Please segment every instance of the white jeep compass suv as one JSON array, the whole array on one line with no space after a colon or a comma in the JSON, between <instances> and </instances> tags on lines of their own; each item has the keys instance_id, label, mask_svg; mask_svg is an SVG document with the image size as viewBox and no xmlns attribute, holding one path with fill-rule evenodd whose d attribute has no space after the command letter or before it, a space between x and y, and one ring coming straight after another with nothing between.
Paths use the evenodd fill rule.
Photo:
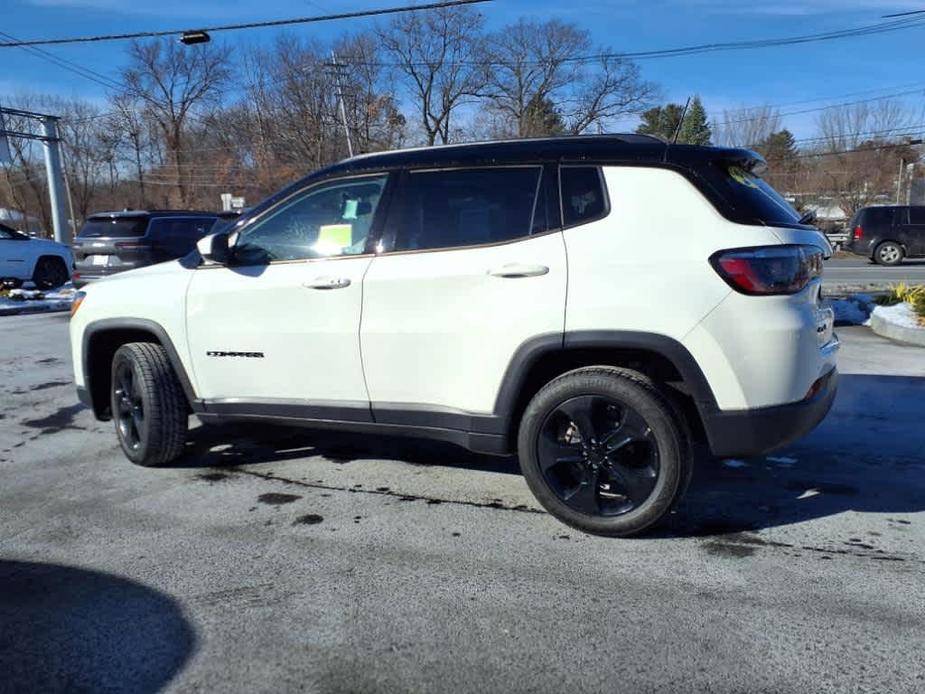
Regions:
<instances>
[{"instance_id":1,"label":"white jeep compass suv","mask_svg":"<svg viewBox=\"0 0 925 694\"><path fill-rule=\"evenodd\" d=\"M700 437L715 456L760 455L804 435L826 415L835 396L837 340L831 311L820 306L821 269L829 244L760 177L765 162L752 151L673 145L646 136L618 135L465 144L358 156L312 174L248 212L228 231L202 239L198 251L180 260L120 274L89 286L70 324L78 396L102 419L113 418L121 447L135 464L165 465L182 454L190 413L209 423L245 420L442 439L485 454L518 454L525 480L544 507L563 522L592 533L627 536L655 524L683 494L692 470L692 442Z\"/></svg>"}]
</instances>

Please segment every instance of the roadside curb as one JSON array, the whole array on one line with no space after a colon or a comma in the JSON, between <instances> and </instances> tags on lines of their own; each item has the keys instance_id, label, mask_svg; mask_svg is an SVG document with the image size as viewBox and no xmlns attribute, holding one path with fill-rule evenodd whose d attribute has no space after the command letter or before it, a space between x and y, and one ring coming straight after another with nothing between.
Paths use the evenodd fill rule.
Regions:
<instances>
[{"instance_id":1,"label":"roadside curb","mask_svg":"<svg viewBox=\"0 0 925 694\"><path fill-rule=\"evenodd\" d=\"M884 293L889 291L897 284L894 282L874 282L859 284L830 284L823 282L822 289L823 295L827 297L838 296L847 296L855 294L875 294Z\"/></svg>"},{"instance_id":2,"label":"roadside curb","mask_svg":"<svg viewBox=\"0 0 925 694\"><path fill-rule=\"evenodd\" d=\"M46 305L30 306L27 302L23 302L23 306L10 306L8 305L0 306L0 317L44 313L66 312L70 310L70 302L65 303L61 301L60 305Z\"/></svg>"},{"instance_id":3,"label":"roadside curb","mask_svg":"<svg viewBox=\"0 0 925 694\"><path fill-rule=\"evenodd\" d=\"M897 321L892 312L884 311L883 307L879 307L871 314L870 327L875 333L883 337L908 344L925 347L925 328L919 327L911 327Z\"/></svg>"}]
</instances>

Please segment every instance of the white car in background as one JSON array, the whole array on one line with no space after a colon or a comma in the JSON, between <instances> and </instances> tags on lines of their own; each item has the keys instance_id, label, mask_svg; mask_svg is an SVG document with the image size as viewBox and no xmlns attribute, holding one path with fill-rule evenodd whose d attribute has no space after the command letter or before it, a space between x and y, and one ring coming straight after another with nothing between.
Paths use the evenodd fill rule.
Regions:
<instances>
[{"instance_id":1,"label":"white car in background","mask_svg":"<svg viewBox=\"0 0 925 694\"><path fill-rule=\"evenodd\" d=\"M70 249L64 245L50 240L33 238L0 223L0 284L17 287L22 285L24 281L32 281L38 289L50 289L64 285L70 278L73 259Z\"/></svg>"}]
</instances>

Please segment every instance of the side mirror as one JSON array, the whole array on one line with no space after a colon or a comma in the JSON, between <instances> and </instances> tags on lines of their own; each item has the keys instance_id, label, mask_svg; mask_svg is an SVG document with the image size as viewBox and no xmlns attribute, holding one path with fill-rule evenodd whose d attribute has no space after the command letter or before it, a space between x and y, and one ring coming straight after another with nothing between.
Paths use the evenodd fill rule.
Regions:
<instances>
[{"instance_id":1,"label":"side mirror","mask_svg":"<svg viewBox=\"0 0 925 694\"><path fill-rule=\"evenodd\" d=\"M219 232L204 237L198 240L196 245L198 251L206 263L217 264L226 264L230 258L229 233Z\"/></svg>"}]
</instances>

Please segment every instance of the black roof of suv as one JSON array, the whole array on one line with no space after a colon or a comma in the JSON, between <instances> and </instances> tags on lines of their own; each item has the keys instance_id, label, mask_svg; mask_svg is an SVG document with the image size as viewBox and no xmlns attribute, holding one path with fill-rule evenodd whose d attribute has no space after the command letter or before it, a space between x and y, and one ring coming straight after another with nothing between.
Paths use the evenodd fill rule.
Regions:
<instances>
[{"instance_id":1,"label":"black roof of suv","mask_svg":"<svg viewBox=\"0 0 925 694\"><path fill-rule=\"evenodd\" d=\"M609 134L517 139L414 148L359 155L316 171L263 201L244 215L238 226L311 183L335 176L397 170L449 167L489 167L530 163L644 166L672 169L689 179L726 218L738 223L809 228L814 227L801 223L801 216L769 185L759 177L766 167L764 159L752 150L671 144L653 136L633 134Z\"/></svg>"}]
</instances>

